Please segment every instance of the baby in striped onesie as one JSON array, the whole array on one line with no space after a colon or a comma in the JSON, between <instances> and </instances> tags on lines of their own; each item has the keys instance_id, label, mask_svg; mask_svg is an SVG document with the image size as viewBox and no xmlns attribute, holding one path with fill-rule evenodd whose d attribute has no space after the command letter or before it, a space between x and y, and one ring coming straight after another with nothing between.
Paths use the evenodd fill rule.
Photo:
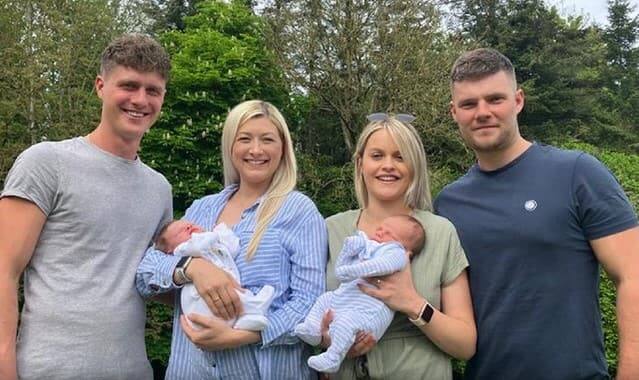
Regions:
<instances>
[{"instance_id":1,"label":"baby in striped onesie","mask_svg":"<svg viewBox=\"0 0 639 380\"><path fill-rule=\"evenodd\" d=\"M239 271L234 261L239 252L239 239L224 223L220 223L210 232L192 223L182 220L172 222L162 229L155 243L155 248L166 253L180 256L203 257L233 276L236 281L241 284ZM273 299L274 289L271 285L265 285L256 295L248 290L237 292L242 304L243 314L237 318L227 321L233 328L246 330L261 331L267 326L268 321L265 315ZM187 283L182 290L180 299L182 310L185 315L195 313L207 316L214 316L209 308L201 297L192 283Z\"/></svg>"},{"instance_id":2,"label":"baby in striped onesie","mask_svg":"<svg viewBox=\"0 0 639 380\"><path fill-rule=\"evenodd\" d=\"M341 284L336 290L326 292L318 298L305 320L295 328L295 333L299 338L312 345L318 345L321 340L321 320L328 309L333 310L334 316L329 328L331 344L324 353L309 357L308 365L317 371L329 373L337 372L347 352L354 342L358 331L365 331L371 333L375 339L379 340L392 321L394 312L381 301L362 292L357 285L372 286L362 278L387 275L405 268L413 254L420 253L425 243L425 230L419 221L407 214L385 218L371 239L367 238L366 234L360 231L354 236L346 238L336 262L335 273Z\"/></svg>"}]
</instances>

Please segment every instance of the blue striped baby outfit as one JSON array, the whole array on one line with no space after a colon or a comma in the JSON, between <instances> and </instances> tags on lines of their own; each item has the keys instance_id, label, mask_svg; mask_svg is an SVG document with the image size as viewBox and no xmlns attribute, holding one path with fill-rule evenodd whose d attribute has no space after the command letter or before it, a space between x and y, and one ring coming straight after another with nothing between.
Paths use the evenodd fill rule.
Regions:
<instances>
[{"instance_id":1,"label":"blue striped baby outfit","mask_svg":"<svg viewBox=\"0 0 639 380\"><path fill-rule=\"evenodd\" d=\"M336 262L335 274L342 284L335 290L324 293L316 302L303 323L296 326L295 333L303 340L313 345L319 344L321 339L320 329L322 317L329 308L335 313L329 329L331 345L326 352L309 358L308 365L318 371L331 373L337 371L347 352L354 342L358 330L370 332L376 340L379 340L392 321L394 312L381 301L362 292L357 285L361 283L365 286L371 286L360 278L390 274L404 268L408 263L406 252L403 246L397 242L379 243L369 239L360 230L357 235L347 238Z\"/></svg>"}]
</instances>

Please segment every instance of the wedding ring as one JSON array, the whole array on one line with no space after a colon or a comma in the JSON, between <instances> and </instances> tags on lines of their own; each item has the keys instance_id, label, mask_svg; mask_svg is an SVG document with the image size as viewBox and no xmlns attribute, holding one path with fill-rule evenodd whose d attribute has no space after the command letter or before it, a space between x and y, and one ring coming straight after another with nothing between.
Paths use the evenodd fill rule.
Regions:
<instances>
[{"instance_id":1,"label":"wedding ring","mask_svg":"<svg viewBox=\"0 0 639 380\"><path fill-rule=\"evenodd\" d=\"M222 299L218 297L219 298L213 298L212 301L215 302L219 301Z\"/></svg>"}]
</instances>

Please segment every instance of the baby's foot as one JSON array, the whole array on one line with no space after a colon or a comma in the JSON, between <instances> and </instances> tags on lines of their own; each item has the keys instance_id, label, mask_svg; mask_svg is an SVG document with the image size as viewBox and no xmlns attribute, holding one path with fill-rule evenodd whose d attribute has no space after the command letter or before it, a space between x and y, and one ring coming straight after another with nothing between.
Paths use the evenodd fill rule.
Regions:
<instances>
[{"instance_id":1,"label":"baby's foot","mask_svg":"<svg viewBox=\"0 0 639 380\"><path fill-rule=\"evenodd\" d=\"M308 360L308 365L312 368L319 372L330 373L334 373L338 371L341 364L341 362L337 356L328 351L319 355L311 356Z\"/></svg>"}]
</instances>

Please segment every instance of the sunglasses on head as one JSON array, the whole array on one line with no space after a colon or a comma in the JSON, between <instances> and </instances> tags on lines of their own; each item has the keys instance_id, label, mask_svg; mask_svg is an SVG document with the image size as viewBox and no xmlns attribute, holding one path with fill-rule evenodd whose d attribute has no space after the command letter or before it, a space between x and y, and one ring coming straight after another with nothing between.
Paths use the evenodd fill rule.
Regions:
<instances>
[{"instance_id":1,"label":"sunglasses on head","mask_svg":"<svg viewBox=\"0 0 639 380\"><path fill-rule=\"evenodd\" d=\"M416 119L416 117L412 115L404 113L394 114L389 114L380 112L378 113L374 113L370 114L366 117L369 122L388 121L393 118L403 123L410 123Z\"/></svg>"}]
</instances>

